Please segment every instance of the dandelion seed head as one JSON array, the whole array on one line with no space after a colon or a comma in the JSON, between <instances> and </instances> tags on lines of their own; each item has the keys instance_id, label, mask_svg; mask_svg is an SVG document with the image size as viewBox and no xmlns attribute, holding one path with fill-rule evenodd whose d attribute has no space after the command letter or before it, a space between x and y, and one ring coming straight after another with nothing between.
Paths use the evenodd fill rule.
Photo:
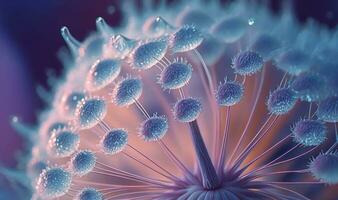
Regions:
<instances>
[{"instance_id":1,"label":"dandelion seed head","mask_svg":"<svg viewBox=\"0 0 338 200\"><path fill-rule=\"evenodd\" d=\"M180 121L181 122L190 122L196 120L202 110L202 104L197 99L191 98L187 98L177 101L177 102L174 106L173 112L176 119Z\"/></svg>"},{"instance_id":2,"label":"dandelion seed head","mask_svg":"<svg viewBox=\"0 0 338 200\"><path fill-rule=\"evenodd\" d=\"M123 129L114 129L106 133L106 135L102 138L101 143L101 147L103 152L107 154L115 154L123 150L127 144L128 140L128 136L127 132Z\"/></svg>"},{"instance_id":3,"label":"dandelion seed head","mask_svg":"<svg viewBox=\"0 0 338 200\"><path fill-rule=\"evenodd\" d=\"M94 188L86 188L82 190L81 191L78 195L77 194L76 200L103 200L103 195L98 191Z\"/></svg>"},{"instance_id":4,"label":"dandelion seed head","mask_svg":"<svg viewBox=\"0 0 338 200\"><path fill-rule=\"evenodd\" d=\"M248 75L253 74L260 70L263 66L263 59L260 55L255 52L250 51L246 51L238 54L234 59L232 63L232 66L235 71L235 73L237 73L241 75Z\"/></svg>"},{"instance_id":5,"label":"dandelion seed head","mask_svg":"<svg viewBox=\"0 0 338 200\"><path fill-rule=\"evenodd\" d=\"M82 150L73 155L71 159L71 169L73 174L80 176L86 175L87 174L93 170L95 166L96 160L95 154L91 151L87 150Z\"/></svg>"},{"instance_id":6,"label":"dandelion seed head","mask_svg":"<svg viewBox=\"0 0 338 200\"><path fill-rule=\"evenodd\" d=\"M104 100L99 98L87 98L82 100L82 101L78 103L76 112L76 116L79 126L84 129L92 128L104 118L107 112L106 104Z\"/></svg>"},{"instance_id":7,"label":"dandelion seed head","mask_svg":"<svg viewBox=\"0 0 338 200\"><path fill-rule=\"evenodd\" d=\"M239 83L234 81L232 82L226 82L220 84L217 89L216 94L216 98L219 105L224 106L231 106L237 104L241 99L243 95L244 89L243 90L243 85Z\"/></svg>"},{"instance_id":8,"label":"dandelion seed head","mask_svg":"<svg viewBox=\"0 0 338 200\"><path fill-rule=\"evenodd\" d=\"M74 153L77 149L79 145L80 140L79 135L73 132L67 131L62 131L60 132L54 132L50 138L48 144L48 148L51 155L58 157L67 157Z\"/></svg>"},{"instance_id":9,"label":"dandelion seed head","mask_svg":"<svg viewBox=\"0 0 338 200\"><path fill-rule=\"evenodd\" d=\"M338 157L337 153L330 153L328 154L321 154L316 157L310 164L310 169L313 176L317 179L325 183L330 184L334 184L338 183L338 172L337 174Z\"/></svg>"},{"instance_id":10,"label":"dandelion seed head","mask_svg":"<svg viewBox=\"0 0 338 200\"><path fill-rule=\"evenodd\" d=\"M141 79L136 77L128 77L123 79L118 83L116 85L113 92L113 101L116 105L121 106L126 106L132 104L141 96L143 87Z\"/></svg>"},{"instance_id":11,"label":"dandelion seed head","mask_svg":"<svg viewBox=\"0 0 338 200\"><path fill-rule=\"evenodd\" d=\"M53 198L63 196L69 189L71 184L72 178L71 174L69 172L62 168L58 167L53 167L55 168L50 168L43 171L40 175L39 179L37 183L37 190L40 194L42 196L46 198Z\"/></svg>"},{"instance_id":12,"label":"dandelion seed head","mask_svg":"<svg viewBox=\"0 0 338 200\"><path fill-rule=\"evenodd\" d=\"M269 96L267 103L268 110L272 113L278 115L284 114L288 112L292 109L295 104L297 99L294 91L289 88L281 88L273 91Z\"/></svg>"},{"instance_id":13,"label":"dandelion seed head","mask_svg":"<svg viewBox=\"0 0 338 200\"><path fill-rule=\"evenodd\" d=\"M305 146L316 146L321 144L325 141L327 133L327 129L325 125L325 124L320 121L316 120L299 120L294 126L292 130L292 133L294 137L295 141Z\"/></svg>"},{"instance_id":14,"label":"dandelion seed head","mask_svg":"<svg viewBox=\"0 0 338 200\"><path fill-rule=\"evenodd\" d=\"M157 115L153 116L143 122L142 123L139 131L139 135L146 141L156 141L160 139L167 133L169 126L166 117L162 116L155 116Z\"/></svg>"},{"instance_id":15,"label":"dandelion seed head","mask_svg":"<svg viewBox=\"0 0 338 200\"><path fill-rule=\"evenodd\" d=\"M190 64L183 60L179 60L177 59L166 67L161 73L160 75L159 82L165 90L166 89L178 89L182 87L188 83L192 75L192 67Z\"/></svg>"},{"instance_id":16,"label":"dandelion seed head","mask_svg":"<svg viewBox=\"0 0 338 200\"><path fill-rule=\"evenodd\" d=\"M105 59L107 60L99 60L94 63L91 68L87 76L87 88L90 90L98 90L106 86L116 79L119 74L121 70L120 62L117 60L109 59Z\"/></svg>"},{"instance_id":17,"label":"dandelion seed head","mask_svg":"<svg viewBox=\"0 0 338 200\"><path fill-rule=\"evenodd\" d=\"M145 43L143 43L137 47L136 48L132 54L131 59L130 57L132 67L136 69L142 70L151 68L152 67L160 61L164 56L167 50L167 43L165 39L160 39L162 40L153 41Z\"/></svg>"},{"instance_id":18,"label":"dandelion seed head","mask_svg":"<svg viewBox=\"0 0 338 200\"><path fill-rule=\"evenodd\" d=\"M202 43L203 39L202 32L194 26L188 25L184 25L186 26L181 27L178 31L174 33L172 37L170 42L171 44L171 50L175 52L184 52L189 51L195 49Z\"/></svg>"}]
</instances>

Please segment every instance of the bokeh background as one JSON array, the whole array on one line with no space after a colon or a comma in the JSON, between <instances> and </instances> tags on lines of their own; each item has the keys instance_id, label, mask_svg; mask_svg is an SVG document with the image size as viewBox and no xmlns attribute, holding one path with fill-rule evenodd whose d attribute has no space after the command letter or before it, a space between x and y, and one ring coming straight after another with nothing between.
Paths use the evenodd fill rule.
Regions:
<instances>
[{"instance_id":1,"label":"bokeh background","mask_svg":"<svg viewBox=\"0 0 338 200\"><path fill-rule=\"evenodd\" d=\"M62 64L58 57L58 52L65 46L59 32L60 28L64 25L68 26L75 37L80 40L84 39L89 33L95 29L95 21L96 17L101 16L112 26L118 26L125 22L127 19L119 9L120 2L116 0L38 0L31 1L25 0L0 0L0 165L8 167L15 167L17 163L18 151L24 147L22 140L11 127L9 122L12 116L17 115L23 121L32 124L36 123L38 112L46 106L46 102L40 99L38 93L44 93L43 87L48 90L50 88L49 81L46 74L57 77L62 75ZM292 0L291 3L298 20L304 23L308 20L315 20L333 29L338 23L338 0ZM285 3L285 0L279 0L263 1L257 0L258 3L265 4L277 15ZM130 4L134 3L142 9L142 1L134 1L130 0ZM178 2L171 0L166 3L173 4ZM225 4L230 1L221 1ZM155 5L159 1L154 1Z\"/></svg>"}]
</instances>

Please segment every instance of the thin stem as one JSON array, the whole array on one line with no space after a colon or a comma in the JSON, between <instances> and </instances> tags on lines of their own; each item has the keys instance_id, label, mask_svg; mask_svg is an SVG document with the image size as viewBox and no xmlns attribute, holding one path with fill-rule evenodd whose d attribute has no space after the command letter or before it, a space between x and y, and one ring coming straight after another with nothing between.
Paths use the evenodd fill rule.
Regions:
<instances>
[{"instance_id":1,"label":"thin stem","mask_svg":"<svg viewBox=\"0 0 338 200\"><path fill-rule=\"evenodd\" d=\"M263 85L265 77L265 67L263 70L261 79L260 79L258 91L255 98L254 103L251 110L248 121L247 122L243 132L232 153L228 161L229 162L231 162L236 153L239 149L239 148L242 143L244 138L247 133L249 126L250 125L253 118L254 113L256 109L257 104L263 88Z\"/></svg>"},{"instance_id":2,"label":"thin stem","mask_svg":"<svg viewBox=\"0 0 338 200\"><path fill-rule=\"evenodd\" d=\"M264 156L271 151L277 148L277 146L278 146L284 142L291 137L289 134L288 136L278 142L267 150L265 151L261 154L248 163L247 165L243 167L240 171L244 171L245 170L251 165Z\"/></svg>"},{"instance_id":3,"label":"thin stem","mask_svg":"<svg viewBox=\"0 0 338 200\"><path fill-rule=\"evenodd\" d=\"M132 156L124 152L122 152L122 154L128 157L142 165L151 170L164 177L170 180L174 181L176 180L171 177L166 175L150 166L134 157L135 156Z\"/></svg>"},{"instance_id":4,"label":"thin stem","mask_svg":"<svg viewBox=\"0 0 338 200\"><path fill-rule=\"evenodd\" d=\"M239 159L236 159L234 167L237 168L245 159L249 154L254 147L260 142L263 137L267 134L277 121L277 120L279 117L280 116L276 116L273 120L272 123L269 124L267 129L263 132L263 130L268 123L265 123L259 131L251 142L247 146L242 152L238 158ZM267 122L269 121L268 119ZM257 135L257 140L256 138ZM260 133L262 132L262 134Z\"/></svg>"},{"instance_id":5,"label":"thin stem","mask_svg":"<svg viewBox=\"0 0 338 200\"><path fill-rule=\"evenodd\" d=\"M309 119L311 119L312 107L313 103L312 105L312 101L309 105L308 118Z\"/></svg>"},{"instance_id":6,"label":"thin stem","mask_svg":"<svg viewBox=\"0 0 338 200\"><path fill-rule=\"evenodd\" d=\"M269 168L282 164L295 160L309 153L317 148L318 146L317 147L313 147L313 148L299 155L286 160L282 161L272 164L272 163L265 165L262 167L254 171L255 172L263 170ZM293 148L298 147L298 143L297 145Z\"/></svg>"},{"instance_id":7,"label":"thin stem","mask_svg":"<svg viewBox=\"0 0 338 200\"><path fill-rule=\"evenodd\" d=\"M227 108L226 123L225 123L223 139L221 147L221 151L220 158L218 161L218 171L220 175L222 173L224 169L225 159L227 143L229 133L230 121L231 113L230 115L231 108L229 105Z\"/></svg>"},{"instance_id":8,"label":"thin stem","mask_svg":"<svg viewBox=\"0 0 338 200\"><path fill-rule=\"evenodd\" d=\"M282 190L289 192L298 196L298 197L302 197L301 198L306 200L310 200L310 199L299 193L289 189L282 187L272 184L268 184L269 186Z\"/></svg>"},{"instance_id":9,"label":"thin stem","mask_svg":"<svg viewBox=\"0 0 338 200\"><path fill-rule=\"evenodd\" d=\"M195 49L194 51L197 57L200 61L202 65L204 71L208 81L210 92L214 91L214 88L212 80L211 74L201 54Z\"/></svg>"},{"instance_id":10,"label":"thin stem","mask_svg":"<svg viewBox=\"0 0 338 200\"><path fill-rule=\"evenodd\" d=\"M165 172L170 176L172 180L179 181L179 179L174 175L167 170L163 168L163 167L158 164L153 160L138 150L132 146L128 144L129 147L138 153L143 157L152 163L159 168Z\"/></svg>"},{"instance_id":11,"label":"thin stem","mask_svg":"<svg viewBox=\"0 0 338 200\"><path fill-rule=\"evenodd\" d=\"M113 173L122 174L122 175L130 177L141 181L145 182L149 184L156 185L166 186L167 188L168 184L160 180L153 179L145 177L142 177L138 175L128 172L112 167L105 164L97 161L96 163L101 165L111 170L108 170ZM96 167L97 169L97 166ZM114 171L111 171L112 170Z\"/></svg>"},{"instance_id":12,"label":"thin stem","mask_svg":"<svg viewBox=\"0 0 338 200\"><path fill-rule=\"evenodd\" d=\"M150 115L149 114L139 101L136 99L134 99L135 103L138 108L143 114L148 120L150 117Z\"/></svg>"},{"instance_id":13,"label":"thin stem","mask_svg":"<svg viewBox=\"0 0 338 200\"><path fill-rule=\"evenodd\" d=\"M280 171L268 173L264 173L255 175L256 178L263 177L265 177L273 175L285 174L292 173L307 173L311 171L308 169L303 169L301 170L294 170Z\"/></svg>"},{"instance_id":14,"label":"thin stem","mask_svg":"<svg viewBox=\"0 0 338 200\"><path fill-rule=\"evenodd\" d=\"M178 168L182 170L188 179L192 182L196 182L198 181L194 175L191 172L175 155L165 143L161 140L159 140L159 143L162 150L164 150L169 159L173 161L173 162Z\"/></svg>"},{"instance_id":15,"label":"thin stem","mask_svg":"<svg viewBox=\"0 0 338 200\"><path fill-rule=\"evenodd\" d=\"M330 153L337 145L338 143L337 142L333 144L326 152L326 154Z\"/></svg>"},{"instance_id":16,"label":"thin stem","mask_svg":"<svg viewBox=\"0 0 338 200\"><path fill-rule=\"evenodd\" d=\"M281 88L284 82L285 85L284 80L286 81L286 79L287 73L285 72L281 80L278 88Z\"/></svg>"},{"instance_id":17,"label":"thin stem","mask_svg":"<svg viewBox=\"0 0 338 200\"><path fill-rule=\"evenodd\" d=\"M336 142L337 144L338 140L338 134L337 123L338 122L334 123L335 130Z\"/></svg>"}]
</instances>

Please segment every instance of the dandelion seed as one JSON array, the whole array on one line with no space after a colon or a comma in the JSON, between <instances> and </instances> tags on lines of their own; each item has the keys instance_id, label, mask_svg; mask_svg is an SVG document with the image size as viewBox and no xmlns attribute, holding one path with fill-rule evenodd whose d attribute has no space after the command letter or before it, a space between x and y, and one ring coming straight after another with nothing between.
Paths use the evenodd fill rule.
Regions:
<instances>
[{"instance_id":1,"label":"dandelion seed","mask_svg":"<svg viewBox=\"0 0 338 200\"><path fill-rule=\"evenodd\" d=\"M83 150L76 153L71 159L71 166L72 172L76 175L82 176L87 174L91 171L92 171L94 167L96 162L96 158L93 152L87 150Z\"/></svg>"},{"instance_id":2,"label":"dandelion seed","mask_svg":"<svg viewBox=\"0 0 338 200\"><path fill-rule=\"evenodd\" d=\"M142 83L140 79L139 78L135 78L129 77L124 79L117 84L116 85L113 92L113 100L116 104L120 106L124 106L129 105L133 103L141 96L142 90Z\"/></svg>"},{"instance_id":3,"label":"dandelion seed","mask_svg":"<svg viewBox=\"0 0 338 200\"><path fill-rule=\"evenodd\" d=\"M335 184L338 183L337 167L338 161L338 157L336 153L332 153L330 154L321 154L316 157L310 164L310 168L311 172L315 178L325 183L331 184Z\"/></svg>"},{"instance_id":4,"label":"dandelion seed","mask_svg":"<svg viewBox=\"0 0 338 200\"><path fill-rule=\"evenodd\" d=\"M300 143L306 146L316 146L321 144L325 141L327 132L327 130L325 126L322 122L315 120L302 120L298 122L297 122L293 128L292 132L294 136L295 141Z\"/></svg>"},{"instance_id":5,"label":"dandelion seed","mask_svg":"<svg viewBox=\"0 0 338 200\"><path fill-rule=\"evenodd\" d=\"M173 36L171 40L172 51L177 52L184 52L195 49L196 48L202 43L203 39L202 34L198 29L193 26L183 26L183 27L173 34Z\"/></svg>"},{"instance_id":6,"label":"dandelion seed","mask_svg":"<svg viewBox=\"0 0 338 200\"><path fill-rule=\"evenodd\" d=\"M183 99L177 102L174 107L174 115L176 119L182 122L190 122L196 120L202 109L202 107L201 103L197 100L193 98L186 98L188 99Z\"/></svg>"},{"instance_id":7,"label":"dandelion seed","mask_svg":"<svg viewBox=\"0 0 338 200\"><path fill-rule=\"evenodd\" d=\"M289 88L280 88L282 89L277 89L271 93L268 99L267 103L268 109L271 113L279 115L282 114L284 114L288 112L292 109L295 104L297 99L295 93Z\"/></svg>"},{"instance_id":8,"label":"dandelion seed","mask_svg":"<svg viewBox=\"0 0 338 200\"><path fill-rule=\"evenodd\" d=\"M236 104L239 102L243 95L243 87L240 83L234 82L226 82L219 85L217 90L216 93L216 98L218 102L219 105L224 106L231 106Z\"/></svg>"},{"instance_id":9,"label":"dandelion seed","mask_svg":"<svg viewBox=\"0 0 338 200\"><path fill-rule=\"evenodd\" d=\"M87 79L87 88L91 90L98 90L106 86L116 79L119 74L121 69L119 61L115 60L107 59L109 60L98 60L91 68L88 74Z\"/></svg>"},{"instance_id":10,"label":"dandelion seed","mask_svg":"<svg viewBox=\"0 0 338 200\"><path fill-rule=\"evenodd\" d=\"M128 139L127 133L125 130L121 129L114 129L110 131L102 138L101 145L103 152L104 152L108 154L115 154L123 150L123 149L127 144L127 137Z\"/></svg>"},{"instance_id":11,"label":"dandelion seed","mask_svg":"<svg viewBox=\"0 0 338 200\"><path fill-rule=\"evenodd\" d=\"M69 156L74 153L77 149L79 145L80 140L79 136L75 133L68 131L62 131L60 132L54 132L54 133L51 137L48 144L49 150L52 155L59 157L65 157Z\"/></svg>"},{"instance_id":12,"label":"dandelion seed","mask_svg":"<svg viewBox=\"0 0 338 200\"><path fill-rule=\"evenodd\" d=\"M93 98L87 98L89 99L84 99L78 104L76 114L77 120L81 128L90 128L94 126L105 117L107 111L106 104L103 99Z\"/></svg>"},{"instance_id":13,"label":"dandelion seed","mask_svg":"<svg viewBox=\"0 0 338 200\"><path fill-rule=\"evenodd\" d=\"M41 196L49 198L53 198L63 196L69 189L71 184L72 178L71 174L62 168L57 167L55 168L51 168L43 171L40 176L37 185L37 189Z\"/></svg>"},{"instance_id":14,"label":"dandelion seed","mask_svg":"<svg viewBox=\"0 0 338 200\"><path fill-rule=\"evenodd\" d=\"M86 188L84 189L77 195L76 200L103 200L103 196L100 192L93 188Z\"/></svg>"}]
</instances>

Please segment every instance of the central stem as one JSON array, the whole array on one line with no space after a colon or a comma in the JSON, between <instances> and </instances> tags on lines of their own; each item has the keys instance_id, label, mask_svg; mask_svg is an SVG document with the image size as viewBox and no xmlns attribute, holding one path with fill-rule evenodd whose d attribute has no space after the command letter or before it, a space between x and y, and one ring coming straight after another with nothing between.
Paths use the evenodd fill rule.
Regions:
<instances>
[{"instance_id":1,"label":"central stem","mask_svg":"<svg viewBox=\"0 0 338 200\"><path fill-rule=\"evenodd\" d=\"M198 162L203 181L203 187L206 189L210 190L218 188L220 184L216 171L213 165L202 137L196 120L193 121L189 123L192 136L195 149L198 158Z\"/></svg>"}]
</instances>

